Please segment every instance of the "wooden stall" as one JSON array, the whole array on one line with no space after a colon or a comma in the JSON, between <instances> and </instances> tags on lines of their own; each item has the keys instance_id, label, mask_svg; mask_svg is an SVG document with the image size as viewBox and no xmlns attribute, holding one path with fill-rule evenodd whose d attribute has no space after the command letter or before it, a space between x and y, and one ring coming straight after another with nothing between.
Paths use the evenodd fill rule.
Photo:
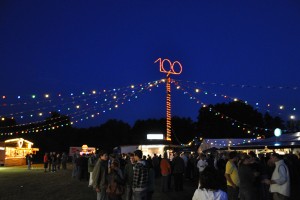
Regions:
<instances>
[{"instance_id":1,"label":"wooden stall","mask_svg":"<svg viewBox=\"0 0 300 200\"><path fill-rule=\"evenodd\" d=\"M16 138L14 139L10 139L3 142L0 142L0 164L6 166L11 166L26 165L26 155L29 154L36 154L36 152L40 150L37 148L32 148L33 144L33 143L29 141L22 138Z\"/></svg>"}]
</instances>

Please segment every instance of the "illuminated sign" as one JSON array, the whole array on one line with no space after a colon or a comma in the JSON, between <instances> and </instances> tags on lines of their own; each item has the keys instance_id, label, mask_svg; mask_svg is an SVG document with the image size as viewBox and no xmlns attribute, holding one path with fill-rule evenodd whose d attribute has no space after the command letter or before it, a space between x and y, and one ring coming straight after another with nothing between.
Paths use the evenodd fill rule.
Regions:
<instances>
[{"instance_id":1,"label":"illuminated sign","mask_svg":"<svg viewBox=\"0 0 300 200\"><path fill-rule=\"evenodd\" d=\"M178 61L174 61L173 63L168 59L164 59L158 58L154 63L158 62L159 60L160 68L160 72L166 73L168 74L172 74L176 75L181 74L182 70L182 66L180 62ZM175 70L175 64L177 64L179 68L180 69ZM164 63L167 62L167 64Z\"/></svg>"},{"instance_id":2,"label":"illuminated sign","mask_svg":"<svg viewBox=\"0 0 300 200\"><path fill-rule=\"evenodd\" d=\"M164 139L163 134L147 134L147 139L150 140L163 140Z\"/></svg>"}]
</instances>

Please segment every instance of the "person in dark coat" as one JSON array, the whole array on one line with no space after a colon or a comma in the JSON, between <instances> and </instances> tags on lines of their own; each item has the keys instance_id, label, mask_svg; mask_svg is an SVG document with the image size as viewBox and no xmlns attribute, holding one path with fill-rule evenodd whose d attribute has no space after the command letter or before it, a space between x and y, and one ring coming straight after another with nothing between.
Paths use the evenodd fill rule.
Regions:
<instances>
[{"instance_id":1,"label":"person in dark coat","mask_svg":"<svg viewBox=\"0 0 300 200\"><path fill-rule=\"evenodd\" d=\"M185 168L184 160L180 157L178 152L175 152L174 155L174 157L172 161L172 166L173 170L172 170L174 178L174 183L175 191L183 191L183 176Z\"/></svg>"}]
</instances>

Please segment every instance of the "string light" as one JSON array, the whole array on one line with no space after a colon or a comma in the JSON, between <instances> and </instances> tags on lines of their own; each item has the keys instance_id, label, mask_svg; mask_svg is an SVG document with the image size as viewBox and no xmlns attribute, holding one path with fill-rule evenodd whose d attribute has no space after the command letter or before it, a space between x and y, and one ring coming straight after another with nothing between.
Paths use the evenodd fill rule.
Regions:
<instances>
[{"instance_id":1,"label":"string light","mask_svg":"<svg viewBox=\"0 0 300 200\"><path fill-rule=\"evenodd\" d=\"M219 118L228 120L232 122L231 124L232 126L236 126L238 128L242 128L243 131L250 132L251 134L251 130L249 129L263 130L267 132L268 131L272 131L272 129L268 129L260 127L254 127L251 125L244 123L238 121L217 111L210 107L209 106L209 111L212 112L212 111L215 112L215 116L222 116ZM189 98L195 100L198 99L195 97L190 93L184 89L185 87L181 84L181 87L180 87L184 92L185 90L185 94L187 94L191 97ZM206 108L206 106L205 104L201 102L203 109L204 108ZM181 83L176 82L176 84L180 84ZM285 132L288 130L284 130ZM201 101L197 100L198 101L200 102ZM250 128L245 128L248 127ZM192 97L194 98L191 98ZM239 124L241 125L238 125ZM255 136L255 133L254 134Z\"/></svg>"},{"instance_id":2,"label":"string light","mask_svg":"<svg viewBox=\"0 0 300 200\"><path fill-rule=\"evenodd\" d=\"M226 86L226 85L227 84L208 83L204 82L201 83L189 81L175 80L174 81L178 82L177 86L176 87L180 88L180 85L184 85L185 87L190 89L190 91L196 92L192 90L194 90L198 89L199 85L199 84L206 85L213 85ZM200 90L202 91L202 94L208 95L212 95L216 97L218 96L232 101L239 101L243 102L248 105L249 103L248 101L244 100L237 99L236 97L231 97L227 95L210 92L204 90ZM255 106L257 109L264 110L269 113L271 112L271 107L273 110L277 107L273 106L272 108L270 103L269 103L264 107L262 103L256 102L255 101ZM282 115L282 111L285 110L285 112L294 111L297 109L294 107L287 109L287 106L281 105L279 105L278 108L277 115ZM239 86L237 84L233 84L231 85L227 85L227 86L235 87ZM246 85L241 85L241 88L246 88ZM296 90L299 88L297 87L292 87ZM288 87L281 87L281 89L283 88L287 88L288 90ZM276 88L277 87L272 87L272 89ZM256 86L252 87L255 88L256 88ZM288 116L289 114L285 115ZM260 89L262 88L261 86Z\"/></svg>"},{"instance_id":3,"label":"string light","mask_svg":"<svg viewBox=\"0 0 300 200\"><path fill-rule=\"evenodd\" d=\"M69 114L65 114L64 116L69 116L71 120L70 124L81 122L84 120L86 120L90 119L89 116L91 117L91 118L95 117L95 113L91 115L88 113L95 111L98 116L99 116L100 112L97 110L100 108L104 108L105 106L110 106L114 102L105 100L106 104L101 104L97 106L89 106L89 103L86 103L86 109L82 109L81 106L77 105L77 111ZM125 90L118 89L114 89L110 91L119 91L123 93L125 95L121 95L122 97L117 98L116 93L111 96L115 96L114 101L116 102L127 99L129 103L130 101L130 97L138 98L136 97L139 97L135 94L140 93L147 91L145 89L149 90L151 87L155 86L157 87L159 83L160 85L163 81L156 81L152 83L142 84L137 85L139 89L134 93L133 94L130 89L130 94L129 92L128 94L122 92ZM45 123L45 121L35 121L37 122L26 124L26 123L18 125L5 127L0 127L0 133L3 133L3 129L2 131L1 128L12 128L16 127L27 126L31 124ZM76 118L81 116L82 115L88 115L90 115L82 118L80 120L76 120ZM79 96L80 101L88 101L89 99L88 98L82 99ZM114 104L114 108L118 108L119 104ZM90 101L94 101L93 99L95 98L90 98ZM123 101L119 103L124 105L124 101ZM128 92L130 87L126 87ZM107 110L112 110L111 106ZM107 94L105 96L107 97L111 94ZM30 117L33 117L32 113L31 115L30 113ZM74 104L76 102L72 101L73 105ZM36 109L41 111L41 108ZM58 118L54 118L55 120L60 119ZM22 131L27 133L29 132L27 131ZM59 128L57 127L53 127L52 129L55 128ZM103 91L107 92L107 89ZM103 110L103 113L105 113L105 110ZM62 105L57 105L59 106L54 106L57 107ZM74 100L74 97L71 98ZM41 114L38 115L42 115L42 112ZM70 110L70 108L67 109Z\"/></svg>"},{"instance_id":4,"label":"string light","mask_svg":"<svg viewBox=\"0 0 300 200\"><path fill-rule=\"evenodd\" d=\"M28 117L33 119L36 117L44 117L43 113L49 113L49 110L56 110L60 112L67 113L66 116L69 116L72 121L71 124L85 120L87 115L91 118L92 115L97 116L101 113L105 113L105 110L112 110L112 108L117 108L125 102L120 100L124 100L128 102L139 97L136 95L144 91L150 91L155 86L157 87L165 82L165 78L157 81L151 82L144 84L131 85L123 88L115 88L111 90L100 90L103 91L97 94L96 90L92 90L91 93L81 92L81 94L76 96L74 93L67 93L70 95L66 96L62 94L54 95L46 94L42 95L38 94L31 95L31 99L23 98L21 100L21 95L16 96L18 101L11 103L4 102L0 104L2 108L1 112L5 111L6 108L8 111L15 110L10 108L21 106L23 107L28 106L28 108L38 105L38 108L9 113L0 113L3 116L7 116L12 119L16 118L24 120L28 119ZM204 91L195 86L192 92L196 93L215 96L234 101L242 101L237 98L233 98L229 96L215 93L211 93L208 91ZM202 102L197 98L184 90L184 94L189 95L189 99L193 100L198 104L205 108L206 104ZM251 129L245 127L250 125L239 122L234 122L234 126L238 126L238 128L244 128L246 132ZM234 121L235 120L221 113L216 112L217 116L225 120L230 120ZM259 127L252 127L252 129L269 131L271 130ZM278 109L283 110L287 110L287 106L281 104ZM7 95L2 95L2 101L9 99ZM30 124L46 122L42 120L31 122ZM178 90L182 87L177 83L176 87ZM75 106L85 102L83 105L78 108ZM75 119L84 115L86 115L80 120ZM172 79L170 83L174 83L177 81ZM268 109L271 108L271 104L267 104ZM296 111L296 107L292 107L292 111ZM202 82L203 85L208 85L209 83ZM119 92L123 94L115 94L112 92ZM292 90L299 90L295 86ZM28 125L28 123L22 123L23 126ZM248 87L244 85L240 87L242 88ZM262 105L258 101L256 105ZM237 84L231 87L238 87ZM1 120L6 120L2 116ZM226 84L218 84L222 86ZM249 104L245 100L244 103ZM285 89L292 89L290 88L282 88ZM54 98L59 97L58 100ZM4 128L10 128L9 126ZM23 131L17 131L20 133Z\"/></svg>"}]
</instances>

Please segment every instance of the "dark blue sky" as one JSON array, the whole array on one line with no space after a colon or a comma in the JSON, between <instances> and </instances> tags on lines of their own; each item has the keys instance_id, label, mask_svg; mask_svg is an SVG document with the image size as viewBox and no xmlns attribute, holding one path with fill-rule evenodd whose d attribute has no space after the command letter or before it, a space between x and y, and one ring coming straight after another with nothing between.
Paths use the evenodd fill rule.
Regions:
<instances>
[{"instance_id":1,"label":"dark blue sky","mask_svg":"<svg viewBox=\"0 0 300 200\"><path fill-rule=\"evenodd\" d=\"M171 76L189 87L201 89L201 94L195 94L201 103L212 104L227 101L219 95L223 94L241 99L256 107L263 113L269 110L272 115L279 115L286 120L292 114L299 120L300 100L300 90L292 87L300 87L300 2L296 0L292 1L251 1L163 0L114 0L64 1L60 0L26 1L2 0L0 4L0 75L1 85L0 90L2 110L0 116L12 115L21 123L34 122L40 120L27 115L35 115L46 106L36 102L42 99L44 94L50 94L52 99L60 93L66 98L72 93L77 94L94 90L121 88L135 84L146 83L164 78L165 74L159 72L159 65L153 62L160 57L180 61L183 66L183 73L179 76ZM165 117L165 93L163 84L158 88L143 94L138 94L138 98L93 119L86 119L81 123L75 123L79 127L84 127L98 125L111 118L120 119L131 124L138 119L158 118ZM172 116L190 117L195 121L201 105L192 100L180 90L176 90L174 85L172 89ZM93 106L93 111L86 111L87 116L107 108ZM65 105L64 99L51 110ZM24 102L35 102L33 106L24 105ZM17 102L21 102L22 106L9 106ZM36 94L37 98L27 100L32 94ZM284 109L280 110L278 105L284 105ZM24 112L21 120L19 112ZM202 91L208 91L207 96ZM246 84L250 87L241 87ZM73 106L81 103L75 102Z\"/></svg>"}]
</instances>

